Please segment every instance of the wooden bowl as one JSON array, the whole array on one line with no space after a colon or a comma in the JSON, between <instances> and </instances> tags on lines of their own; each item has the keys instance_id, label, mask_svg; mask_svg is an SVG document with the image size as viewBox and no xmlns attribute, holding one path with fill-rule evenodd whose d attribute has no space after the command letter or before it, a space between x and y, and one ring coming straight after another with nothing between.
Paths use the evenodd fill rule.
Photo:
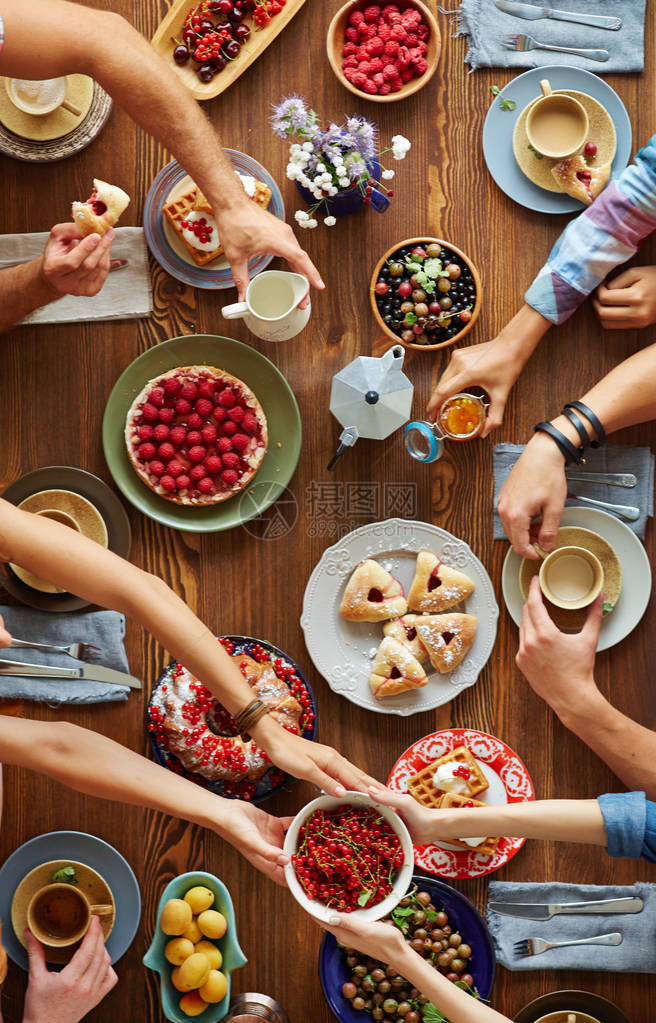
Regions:
<instances>
[{"instance_id":1,"label":"wooden bowl","mask_svg":"<svg viewBox=\"0 0 656 1023\"><path fill-rule=\"evenodd\" d=\"M479 315L482 302L482 289L480 275L475 265L465 253L452 243L442 239L428 236L420 236L398 242L385 253L378 262L371 277L370 286L370 303L375 318L385 335L395 342L407 348L422 351L432 351L448 347L459 342L471 331ZM445 341L436 344L424 345L405 342L385 324L379 312L376 301L375 286L380 272L386 262L400 249L410 246L424 245L425 244L436 243L450 250L461 258L471 272L476 289L476 295L470 321L464 325L457 335Z\"/></svg>"},{"instance_id":2,"label":"wooden bowl","mask_svg":"<svg viewBox=\"0 0 656 1023\"><path fill-rule=\"evenodd\" d=\"M427 41L426 59L428 66L426 71L421 77L412 79L403 85L399 92L391 92L386 95L370 95L351 84L345 77L341 67L343 58L342 51L346 41L345 32L350 14L356 10L362 10L371 4L371 0L349 0L336 14L330 24L327 37L327 56L333 71L343 86L359 98L381 103L394 102L406 98L422 89L435 73L441 49L441 37L437 22L431 11L419 0L394 0L401 12L408 8L413 8L419 11L430 29L430 35Z\"/></svg>"}]
</instances>

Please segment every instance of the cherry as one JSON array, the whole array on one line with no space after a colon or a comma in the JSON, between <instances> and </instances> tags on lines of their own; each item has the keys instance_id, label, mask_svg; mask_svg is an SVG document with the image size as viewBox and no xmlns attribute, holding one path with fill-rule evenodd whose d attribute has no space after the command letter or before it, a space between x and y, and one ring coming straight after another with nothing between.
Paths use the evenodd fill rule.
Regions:
<instances>
[{"instance_id":1,"label":"cherry","mask_svg":"<svg viewBox=\"0 0 656 1023\"><path fill-rule=\"evenodd\" d=\"M199 68L197 72L198 76L202 82L207 83L211 82L216 72L214 68L210 64L206 63Z\"/></svg>"},{"instance_id":2,"label":"cherry","mask_svg":"<svg viewBox=\"0 0 656 1023\"><path fill-rule=\"evenodd\" d=\"M375 588L371 588L368 594L368 600L371 602L383 602L383 594L379 589Z\"/></svg>"},{"instance_id":3,"label":"cherry","mask_svg":"<svg viewBox=\"0 0 656 1023\"><path fill-rule=\"evenodd\" d=\"M409 297L412 293L413 289L412 284L408 281L402 281L399 285L397 290L397 294L401 297Z\"/></svg>"},{"instance_id":4,"label":"cherry","mask_svg":"<svg viewBox=\"0 0 656 1023\"><path fill-rule=\"evenodd\" d=\"M584 148L584 153L586 157L591 159L595 157L597 153L597 146L593 141L588 141Z\"/></svg>"},{"instance_id":5,"label":"cherry","mask_svg":"<svg viewBox=\"0 0 656 1023\"><path fill-rule=\"evenodd\" d=\"M234 28L233 33L236 40L243 42L250 37L250 29L247 25L243 24L237 24Z\"/></svg>"},{"instance_id":6,"label":"cherry","mask_svg":"<svg viewBox=\"0 0 656 1023\"><path fill-rule=\"evenodd\" d=\"M183 30L182 34L183 42L189 47L195 46L197 37L193 29L189 27Z\"/></svg>"},{"instance_id":7,"label":"cherry","mask_svg":"<svg viewBox=\"0 0 656 1023\"><path fill-rule=\"evenodd\" d=\"M389 285L383 281L378 281L375 286L375 290L376 294L381 295L385 295L389 289Z\"/></svg>"},{"instance_id":8,"label":"cherry","mask_svg":"<svg viewBox=\"0 0 656 1023\"><path fill-rule=\"evenodd\" d=\"M227 63L226 59L222 54L218 54L209 59L207 63L213 67L217 72L223 70Z\"/></svg>"},{"instance_id":9,"label":"cherry","mask_svg":"<svg viewBox=\"0 0 656 1023\"><path fill-rule=\"evenodd\" d=\"M189 59L190 55L189 50L186 45L181 44L176 47L173 52L173 57L176 63L181 64L185 63Z\"/></svg>"},{"instance_id":10,"label":"cherry","mask_svg":"<svg viewBox=\"0 0 656 1023\"><path fill-rule=\"evenodd\" d=\"M232 0L218 0L217 8L221 13L229 16L234 10Z\"/></svg>"},{"instance_id":11,"label":"cherry","mask_svg":"<svg viewBox=\"0 0 656 1023\"><path fill-rule=\"evenodd\" d=\"M240 51L241 45L238 40L234 39L226 44L224 48L226 54L228 58L233 59L237 57Z\"/></svg>"},{"instance_id":12,"label":"cherry","mask_svg":"<svg viewBox=\"0 0 656 1023\"><path fill-rule=\"evenodd\" d=\"M244 11L238 8L234 8L232 14L231 12L228 16L231 22L236 23L242 22L246 15Z\"/></svg>"},{"instance_id":13,"label":"cherry","mask_svg":"<svg viewBox=\"0 0 656 1023\"><path fill-rule=\"evenodd\" d=\"M214 23L208 19L203 19L198 27L198 31L203 35L215 29Z\"/></svg>"}]
</instances>

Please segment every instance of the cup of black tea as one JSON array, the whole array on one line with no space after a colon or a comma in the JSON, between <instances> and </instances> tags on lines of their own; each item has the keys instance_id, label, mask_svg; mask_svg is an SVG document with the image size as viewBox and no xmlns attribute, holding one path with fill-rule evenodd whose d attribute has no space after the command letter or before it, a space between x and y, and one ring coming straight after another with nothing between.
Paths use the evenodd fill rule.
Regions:
<instances>
[{"instance_id":1,"label":"cup of black tea","mask_svg":"<svg viewBox=\"0 0 656 1023\"><path fill-rule=\"evenodd\" d=\"M84 893L72 885L65 883L52 883L38 890L31 899L27 911L27 921L31 932L41 943L49 947L62 948L72 945L82 939L88 928L92 915L106 916L114 913L114 905L92 905Z\"/></svg>"}]
</instances>

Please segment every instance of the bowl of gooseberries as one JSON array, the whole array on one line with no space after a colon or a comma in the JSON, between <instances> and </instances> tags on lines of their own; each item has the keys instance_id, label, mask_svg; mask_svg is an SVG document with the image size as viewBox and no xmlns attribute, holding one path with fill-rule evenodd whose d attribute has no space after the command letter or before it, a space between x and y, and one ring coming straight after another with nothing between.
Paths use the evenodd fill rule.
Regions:
<instances>
[{"instance_id":1,"label":"bowl of gooseberries","mask_svg":"<svg viewBox=\"0 0 656 1023\"><path fill-rule=\"evenodd\" d=\"M173 1023L185 1023L190 1017L197 1017L203 1023L216 1023L226 1015L230 1003L231 973L248 962L237 941L234 909L228 889L217 877L205 872L189 872L177 877L166 886L159 903L153 940L143 960L144 964L160 975L160 990L163 1013Z\"/></svg>"},{"instance_id":2,"label":"bowl of gooseberries","mask_svg":"<svg viewBox=\"0 0 656 1023\"><path fill-rule=\"evenodd\" d=\"M327 923L334 911L350 913L368 920L378 920L389 914L404 896L411 882L414 860L412 840L404 823L394 811L362 793L348 791L341 797L321 796L309 803L296 815L286 835L284 850L291 858L284 868L286 882L294 898L311 915Z\"/></svg>"},{"instance_id":3,"label":"bowl of gooseberries","mask_svg":"<svg viewBox=\"0 0 656 1023\"><path fill-rule=\"evenodd\" d=\"M384 333L394 341L410 349L433 350L447 347L463 339L473 328L481 309L481 284L479 272L469 257L456 246L442 239L423 236L404 240L390 248L379 261L372 275L370 286L370 303L375 318Z\"/></svg>"}]
</instances>

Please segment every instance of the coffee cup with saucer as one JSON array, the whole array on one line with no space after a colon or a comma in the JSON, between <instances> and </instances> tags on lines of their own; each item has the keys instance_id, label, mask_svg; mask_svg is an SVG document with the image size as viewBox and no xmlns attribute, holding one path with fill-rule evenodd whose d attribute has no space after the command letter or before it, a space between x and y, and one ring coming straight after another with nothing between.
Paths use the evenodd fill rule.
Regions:
<instances>
[{"instance_id":1,"label":"coffee cup with saucer","mask_svg":"<svg viewBox=\"0 0 656 1023\"><path fill-rule=\"evenodd\" d=\"M554 93L548 80L540 81L542 96L531 105L526 118L526 132L530 144L537 153L544 157L559 159L570 156L577 152L585 142L589 131L589 121L588 114L583 104L573 97L560 92Z\"/></svg>"},{"instance_id":2,"label":"coffee cup with saucer","mask_svg":"<svg viewBox=\"0 0 656 1023\"><path fill-rule=\"evenodd\" d=\"M539 573L540 586L545 597L555 606L567 610L577 610L589 606L600 594L604 581L604 572L600 560L588 548L576 546L561 546L545 556L543 551L539 551L543 559Z\"/></svg>"},{"instance_id":3,"label":"coffee cup with saucer","mask_svg":"<svg viewBox=\"0 0 656 1023\"><path fill-rule=\"evenodd\" d=\"M81 116L81 110L67 99L67 79L63 77L43 80L31 80L12 78L5 78L5 87L10 100L22 112L35 116L45 116L52 113L61 107L76 116Z\"/></svg>"}]
</instances>

